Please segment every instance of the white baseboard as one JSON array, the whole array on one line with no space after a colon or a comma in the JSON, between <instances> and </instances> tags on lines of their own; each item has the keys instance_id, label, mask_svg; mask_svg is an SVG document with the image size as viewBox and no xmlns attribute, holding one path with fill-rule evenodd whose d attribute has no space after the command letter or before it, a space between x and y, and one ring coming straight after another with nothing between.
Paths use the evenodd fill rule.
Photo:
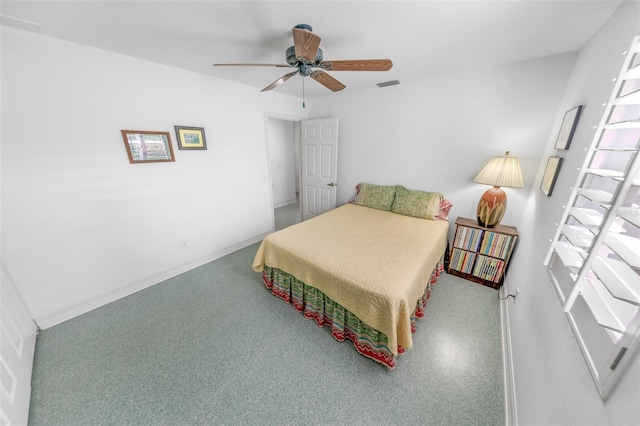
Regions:
<instances>
[{"instance_id":1,"label":"white baseboard","mask_svg":"<svg viewBox=\"0 0 640 426\"><path fill-rule=\"evenodd\" d=\"M105 305L176 276L248 246L264 239L270 233L266 233L243 241L195 260L186 263L133 283L97 298L36 320L38 326L42 329L48 328Z\"/></svg>"},{"instance_id":2,"label":"white baseboard","mask_svg":"<svg viewBox=\"0 0 640 426\"><path fill-rule=\"evenodd\" d=\"M515 381L513 365L512 350L510 334L509 307L506 286L501 286L499 294L501 299L501 311L502 333L504 380L505 404L505 422L506 426L517 426L517 409L516 400Z\"/></svg>"},{"instance_id":3,"label":"white baseboard","mask_svg":"<svg viewBox=\"0 0 640 426\"><path fill-rule=\"evenodd\" d=\"M292 199L294 200L288 200L283 202L275 203L273 207L276 208L282 207L293 204L297 202L297 199Z\"/></svg>"}]
</instances>

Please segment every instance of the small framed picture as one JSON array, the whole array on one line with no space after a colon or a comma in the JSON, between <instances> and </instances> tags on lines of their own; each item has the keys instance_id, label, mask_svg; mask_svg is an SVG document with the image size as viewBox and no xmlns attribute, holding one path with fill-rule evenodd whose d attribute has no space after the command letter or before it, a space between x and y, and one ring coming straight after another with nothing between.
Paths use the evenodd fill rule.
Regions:
<instances>
[{"instance_id":1,"label":"small framed picture","mask_svg":"<svg viewBox=\"0 0 640 426\"><path fill-rule=\"evenodd\" d=\"M169 133L170 132L129 130L121 130L122 135L129 159L130 164L164 162L174 162L175 160Z\"/></svg>"},{"instance_id":2,"label":"small framed picture","mask_svg":"<svg viewBox=\"0 0 640 426\"><path fill-rule=\"evenodd\" d=\"M547 196L551 196L554 186L558 176L561 164L562 164L563 158L555 156L550 156L548 160L540 187L543 193Z\"/></svg>"},{"instance_id":3,"label":"small framed picture","mask_svg":"<svg viewBox=\"0 0 640 426\"><path fill-rule=\"evenodd\" d=\"M575 132L580 116L583 107L584 106L580 105L566 112L556 140L555 149L560 150L568 150Z\"/></svg>"},{"instance_id":4,"label":"small framed picture","mask_svg":"<svg viewBox=\"0 0 640 426\"><path fill-rule=\"evenodd\" d=\"M175 126L176 135L178 142L178 148L182 150L207 150L204 128L198 127Z\"/></svg>"}]
</instances>

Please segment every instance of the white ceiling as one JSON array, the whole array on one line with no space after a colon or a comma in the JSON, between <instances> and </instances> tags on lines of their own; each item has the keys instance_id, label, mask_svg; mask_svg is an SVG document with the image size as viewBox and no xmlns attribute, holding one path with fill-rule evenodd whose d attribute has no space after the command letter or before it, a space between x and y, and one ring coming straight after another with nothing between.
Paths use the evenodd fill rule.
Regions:
<instances>
[{"instance_id":1,"label":"white ceiling","mask_svg":"<svg viewBox=\"0 0 640 426\"><path fill-rule=\"evenodd\" d=\"M1 0L2 24L27 29L51 36L252 86L259 90L292 70L273 67L212 67L213 63L285 63L285 51L292 43L291 29L295 24L308 23L322 39L321 44L325 59L391 59L395 65L389 72L329 72L347 86L344 92L374 87L376 83L397 79L402 83L435 75L473 68L489 66L578 50L588 41L622 2L617 0L560 1L536 0L486 1L243 1L58 1ZM302 77L296 76L273 91L301 97ZM330 96L332 92L309 78L304 81L306 97Z\"/></svg>"}]
</instances>

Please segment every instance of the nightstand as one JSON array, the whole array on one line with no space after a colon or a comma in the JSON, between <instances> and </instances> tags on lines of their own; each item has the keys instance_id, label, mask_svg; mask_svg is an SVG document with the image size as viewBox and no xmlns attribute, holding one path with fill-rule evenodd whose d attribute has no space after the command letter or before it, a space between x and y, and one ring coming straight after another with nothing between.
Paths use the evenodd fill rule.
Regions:
<instances>
[{"instance_id":1,"label":"nightstand","mask_svg":"<svg viewBox=\"0 0 640 426\"><path fill-rule=\"evenodd\" d=\"M453 244L451 249L448 269L447 273L496 289L502 285L507 268L518 238L517 228L501 224L491 228L486 228L479 225L475 219L458 217L455 223L456 227Z\"/></svg>"}]
</instances>

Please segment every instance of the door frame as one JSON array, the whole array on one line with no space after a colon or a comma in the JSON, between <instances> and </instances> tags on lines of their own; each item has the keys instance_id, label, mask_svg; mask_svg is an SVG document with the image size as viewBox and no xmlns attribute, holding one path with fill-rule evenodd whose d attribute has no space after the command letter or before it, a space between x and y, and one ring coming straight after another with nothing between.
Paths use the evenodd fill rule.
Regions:
<instances>
[{"instance_id":1,"label":"door frame","mask_svg":"<svg viewBox=\"0 0 640 426\"><path fill-rule=\"evenodd\" d=\"M275 229L274 202L272 182L272 175L269 164L270 164L269 157L270 154L269 149L269 119L273 119L295 123L299 125L303 121L308 119L307 117L301 116L270 112L264 112L265 140L265 146L267 162L267 171L268 175L271 212L272 229ZM294 149L294 155L297 162L301 163L301 154L299 148L296 153ZM300 195L299 204L299 219L302 220L302 198ZM298 172L298 181L301 182L301 174L299 169ZM297 143L299 143L300 135L298 135L298 139Z\"/></svg>"}]
</instances>

